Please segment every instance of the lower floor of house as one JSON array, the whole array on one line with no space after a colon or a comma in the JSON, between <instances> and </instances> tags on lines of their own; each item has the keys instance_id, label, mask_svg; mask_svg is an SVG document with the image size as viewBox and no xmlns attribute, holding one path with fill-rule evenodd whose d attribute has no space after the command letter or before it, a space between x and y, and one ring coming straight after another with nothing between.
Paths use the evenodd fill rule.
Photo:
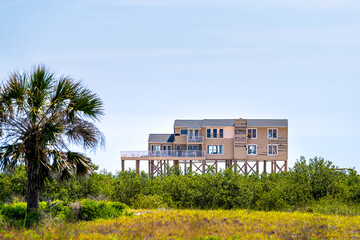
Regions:
<instances>
[{"instance_id":1,"label":"lower floor of house","mask_svg":"<svg viewBox=\"0 0 360 240\"><path fill-rule=\"evenodd\" d=\"M143 171L149 174L149 176L162 175L166 175L171 171L176 170L183 174L187 174L191 172L194 172L202 174L207 173L214 173L231 168L235 172L241 174L254 174L269 173L286 172L288 169L287 160L241 160L237 159L227 160L213 160L205 159L205 157L197 157L194 154L193 157L186 157L182 156L176 157L169 157L167 158L154 156L150 157L121 157L121 170L124 171L127 169L135 169L138 174Z\"/></svg>"}]
</instances>

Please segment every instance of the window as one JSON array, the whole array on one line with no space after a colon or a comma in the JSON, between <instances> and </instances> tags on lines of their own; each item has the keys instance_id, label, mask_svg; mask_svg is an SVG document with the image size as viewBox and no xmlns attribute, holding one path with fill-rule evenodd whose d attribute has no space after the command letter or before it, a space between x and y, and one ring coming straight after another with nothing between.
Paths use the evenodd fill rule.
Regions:
<instances>
[{"instance_id":1,"label":"window","mask_svg":"<svg viewBox=\"0 0 360 240\"><path fill-rule=\"evenodd\" d=\"M219 145L219 154L223 154L224 153L224 149L223 145Z\"/></svg>"},{"instance_id":2,"label":"window","mask_svg":"<svg viewBox=\"0 0 360 240\"><path fill-rule=\"evenodd\" d=\"M219 138L223 138L224 137L223 130L224 129L219 129Z\"/></svg>"},{"instance_id":3,"label":"window","mask_svg":"<svg viewBox=\"0 0 360 240\"><path fill-rule=\"evenodd\" d=\"M213 145L213 153L211 154L218 154L218 145Z\"/></svg>"},{"instance_id":4,"label":"window","mask_svg":"<svg viewBox=\"0 0 360 240\"><path fill-rule=\"evenodd\" d=\"M253 128L255 129L248 129L248 138L253 139L257 139L257 129Z\"/></svg>"},{"instance_id":5,"label":"window","mask_svg":"<svg viewBox=\"0 0 360 240\"><path fill-rule=\"evenodd\" d=\"M189 136L193 136L194 134L193 133L194 131L193 130L189 130Z\"/></svg>"},{"instance_id":6,"label":"window","mask_svg":"<svg viewBox=\"0 0 360 240\"><path fill-rule=\"evenodd\" d=\"M196 151L199 150L199 146L197 145L189 145L188 148L188 150L192 150Z\"/></svg>"},{"instance_id":7,"label":"window","mask_svg":"<svg viewBox=\"0 0 360 240\"><path fill-rule=\"evenodd\" d=\"M247 155L257 155L257 145L251 144L253 145L248 145L247 148Z\"/></svg>"},{"instance_id":8,"label":"window","mask_svg":"<svg viewBox=\"0 0 360 240\"><path fill-rule=\"evenodd\" d=\"M187 129L180 129L180 135L187 135L188 131Z\"/></svg>"},{"instance_id":9,"label":"window","mask_svg":"<svg viewBox=\"0 0 360 240\"><path fill-rule=\"evenodd\" d=\"M268 155L277 155L278 153L278 145L276 144L269 144L268 147Z\"/></svg>"},{"instance_id":10,"label":"window","mask_svg":"<svg viewBox=\"0 0 360 240\"><path fill-rule=\"evenodd\" d=\"M268 139L277 139L278 137L278 133L277 129L268 129Z\"/></svg>"},{"instance_id":11,"label":"window","mask_svg":"<svg viewBox=\"0 0 360 240\"><path fill-rule=\"evenodd\" d=\"M207 154L224 154L224 149L223 145L207 145Z\"/></svg>"},{"instance_id":12,"label":"window","mask_svg":"<svg viewBox=\"0 0 360 240\"><path fill-rule=\"evenodd\" d=\"M211 138L211 129L207 129L207 138Z\"/></svg>"},{"instance_id":13,"label":"window","mask_svg":"<svg viewBox=\"0 0 360 240\"><path fill-rule=\"evenodd\" d=\"M212 146L213 145L207 145L207 154L214 154L212 152L213 150L211 149L213 149Z\"/></svg>"},{"instance_id":14,"label":"window","mask_svg":"<svg viewBox=\"0 0 360 240\"><path fill-rule=\"evenodd\" d=\"M217 129L213 129L213 138L217 138Z\"/></svg>"}]
</instances>

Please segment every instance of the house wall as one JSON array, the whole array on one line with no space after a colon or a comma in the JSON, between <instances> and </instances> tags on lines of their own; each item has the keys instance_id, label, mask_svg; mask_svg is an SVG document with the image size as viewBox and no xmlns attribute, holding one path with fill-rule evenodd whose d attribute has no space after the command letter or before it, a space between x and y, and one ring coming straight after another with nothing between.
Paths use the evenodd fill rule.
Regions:
<instances>
[{"instance_id":1,"label":"house wall","mask_svg":"<svg viewBox=\"0 0 360 240\"><path fill-rule=\"evenodd\" d=\"M257 139L247 139L247 145L252 144L256 144L257 146L257 155L247 155L247 150L246 153L246 159L251 160L287 160L288 156L288 128L286 127L278 127L278 139L268 139L268 127L257 127ZM268 144L277 144L278 146L278 155L268 155Z\"/></svg>"},{"instance_id":2,"label":"house wall","mask_svg":"<svg viewBox=\"0 0 360 240\"><path fill-rule=\"evenodd\" d=\"M235 119L235 127L204 127L198 131L200 131L200 135L204 137L204 142L199 144L202 150L207 151L207 145L224 145L224 154L209 154L206 158L210 160L229 160L233 159L242 160L287 160L288 156L288 127L273 127L278 129L278 139L268 139L268 131L269 127L250 127L257 129L257 139L250 139L247 135L247 119ZM164 145L172 145L172 149L175 150L177 145L181 146L181 150L187 150L187 135L180 135L180 129L187 129L182 127L180 128L174 128L175 136L175 141L172 143L148 143L148 149L150 150L151 144L157 145L155 144L161 145L161 151ZM224 138L219 138L219 130L218 133L218 138L207 138L206 128L215 129L224 129ZM278 155L268 155L268 144L278 144ZM257 144L257 155L247 155L247 146L250 144Z\"/></svg>"},{"instance_id":3,"label":"house wall","mask_svg":"<svg viewBox=\"0 0 360 240\"><path fill-rule=\"evenodd\" d=\"M234 154L234 150L233 145L234 147L234 142L233 138L224 138L220 139L218 138L216 139L205 139L204 148L205 151L207 151L207 145L223 145L224 147L224 154L208 154L207 153L206 158L212 160L229 160L233 159Z\"/></svg>"}]
</instances>

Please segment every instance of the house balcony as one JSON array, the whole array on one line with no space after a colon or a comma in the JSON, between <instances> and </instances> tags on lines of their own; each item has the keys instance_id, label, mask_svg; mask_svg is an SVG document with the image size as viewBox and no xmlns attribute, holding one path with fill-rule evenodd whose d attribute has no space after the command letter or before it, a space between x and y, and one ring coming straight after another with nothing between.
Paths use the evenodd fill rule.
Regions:
<instances>
[{"instance_id":1,"label":"house balcony","mask_svg":"<svg viewBox=\"0 0 360 240\"><path fill-rule=\"evenodd\" d=\"M203 143L204 141L204 137L202 136L192 135L188 135L187 138L187 143Z\"/></svg>"},{"instance_id":2,"label":"house balcony","mask_svg":"<svg viewBox=\"0 0 360 240\"><path fill-rule=\"evenodd\" d=\"M205 150L160 150L156 151L121 151L121 159L124 160L155 160L159 159L166 160L172 160L193 159L204 159L205 157Z\"/></svg>"}]
</instances>

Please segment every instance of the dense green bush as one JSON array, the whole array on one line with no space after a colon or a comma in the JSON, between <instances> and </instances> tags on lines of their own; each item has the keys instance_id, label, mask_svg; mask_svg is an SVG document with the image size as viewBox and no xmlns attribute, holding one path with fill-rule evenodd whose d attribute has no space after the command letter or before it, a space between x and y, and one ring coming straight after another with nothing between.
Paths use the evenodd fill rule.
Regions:
<instances>
[{"instance_id":1,"label":"dense green bush","mask_svg":"<svg viewBox=\"0 0 360 240\"><path fill-rule=\"evenodd\" d=\"M48 204L47 212L51 215L51 217L60 219L61 220L74 220L75 218L74 214L71 208L68 204L63 201L57 200L53 201Z\"/></svg>"},{"instance_id":2,"label":"dense green bush","mask_svg":"<svg viewBox=\"0 0 360 240\"><path fill-rule=\"evenodd\" d=\"M16 227L29 227L34 225L39 222L41 217L41 213L39 212L33 212L27 213L27 204L24 202L16 202L12 204L7 204L3 205L3 206L0 213L4 218L5 221L10 225ZM39 207L40 211L44 211L48 205L44 202L40 202Z\"/></svg>"},{"instance_id":3,"label":"dense green bush","mask_svg":"<svg viewBox=\"0 0 360 240\"><path fill-rule=\"evenodd\" d=\"M27 213L27 204L24 202L17 202L10 204L3 204L0 213L0 223L3 218L10 226L18 228L25 227L30 227L38 223L42 218L51 216L50 217L54 220L58 219L64 221L68 221L83 220L88 221L102 218L106 219L113 218L128 214L127 210L128 206L122 203L115 202L84 200L72 204L68 204L60 200L56 200L48 204L45 202L40 202L39 212L33 212Z\"/></svg>"},{"instance_id":4,"label":"dense green bush","mask_svg":"<svg viewBox=\"0 0 360 240\"><path fill-rule=\"evenodd\" d=\"M163 197L156 195L138 195L133 199L131 201L131 206L136 209L142 208L145 209L153 209L166 208L168 207L166 203L164 202Z\"/></svg>"},{"instance_id":5,"label":"dense green bush","mask_svg":"<svg viewBox=\"0 0 360 240\"><path fill-rule=\"evenodd\" d=\"M352 205L360 204L360 175L355 171L338 171L332 163L321 158L316 157L307 161L303 157L297 161L292 169L285 173L270 173L246 175L235 173L230 169L216 173L209 171L202 175L191 172L181 175L178 169L169 168L169 176L157 176L151 177L143 172L139 175L134 171L120 172L114 175L105 171L95 172L82 179L73 178L69 181L61 184L51 180L46 183L40 199L49 203L49 211L51 215L61 219L75 218L75 207L67 203L79 202L79 207L82 199L97 200L119 202L124 203L133 208L173 208L224 209L242 208L260 210L288 210L305 209L306 205L314 209L314 202L318 202L324 199L334 199L345 204ZM15 196L25 201L26 197L24 190L26 179L25 167L20 166L12 173L0 172L0 187L4 187L0 193L0 202L10 202ZM89 204L88 209L99 209Z\"/></svg>"},{"instance_id":6,"label":"dense green bush","mask_svg":"<svg viewBox=\"0 0 360 240\"><path fill-rule=\"evenodd\" d=\"M81 220L89 221L101 218L107 219L110 218L115 218L124 215L125 211L128 208L124 203L100 201L85 200L80 203L80 206L78 214L78 219Z\"/></svg>"}]
</instances>

